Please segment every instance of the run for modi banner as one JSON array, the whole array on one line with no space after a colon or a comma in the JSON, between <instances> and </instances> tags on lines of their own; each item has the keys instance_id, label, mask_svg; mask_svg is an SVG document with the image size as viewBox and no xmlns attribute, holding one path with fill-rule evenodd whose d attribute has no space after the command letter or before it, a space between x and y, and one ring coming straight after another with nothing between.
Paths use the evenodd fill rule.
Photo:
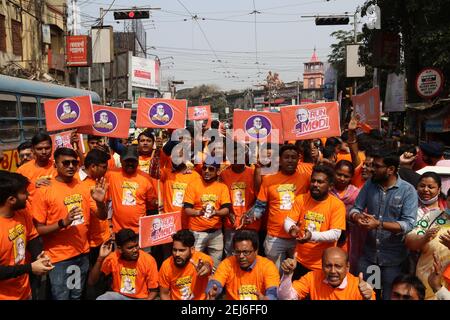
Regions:
<instances>
[{"instance_id":1,"label":"run for modi banner","mask_svg":"<svg viewBox=\"0 0 450 320\"><path fill-rule=\"evenodd\" d=\"M141 217L139 223L139 244L141 248L144 248L172 242L172 235L181 229L181 212L172 212L163 214Z\"/></svg>"}]
</instances>

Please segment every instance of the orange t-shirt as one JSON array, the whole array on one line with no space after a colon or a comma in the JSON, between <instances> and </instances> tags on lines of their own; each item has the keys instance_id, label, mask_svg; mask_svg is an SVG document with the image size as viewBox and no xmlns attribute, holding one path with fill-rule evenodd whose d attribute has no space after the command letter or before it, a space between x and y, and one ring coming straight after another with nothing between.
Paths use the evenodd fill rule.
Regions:
<instances>
[{"instance_id":1,"label":"orange t-shirt","mask_svg":"<svg viewBox=\"0 0 450 320\"><path fill-rule=\"evenodd\" d=\"M69 259L89 251L88 232L88 227L90 223L91 211L96 211L97 207L95 202L91 197L89 188L78 181L74 180L69 184L53 180L51 185L46 187L38 188L32 206L32 211L34 219L40 224L49 225L57 223L60 219L64 219L73 206L81 207L83 213L80 219L72 221L71 225L65 228L43 236L44 246L53 264L55 263Z\"/></svg>"},{"instance_id":2,"label":"orange t-shirt","mask_svg":"<svg viewBox=\"0 0 450 320\"><path fill-rule=\"evenodd\" d=\"M265 294L266 290L271 287L278 287L280 283L279 273L277 268L274 263L265 257L257 256L255 265L251 271L242 270L235 256L231 256L221 262L213 276L212 279L218 281L226 290L227 300L257 300L258 298L257 293Z\"/></svg>"},{"instance_id":3,"label":"orange t-shirt","mask_svg":"<svg viewBox=\"0 0 450 320\"><path fill-rule=\"evenodd\" d=\"M329 194L326 200L321 201L317 201L312 198L310 192L297 196L295 202L292 213L289 214L289 217L296 222L300 222L300 227L302 231L306 228L311 231L317 231L321 232L335 229L346 230L346 211L344 203L333 195ZM322 268L322 255L325 249L336 246L337 242L308 242L303 244L297 243L296 249L297 253L297 260L308 269L314 270L318 270Z\"/></svg>"},{"instance_id":4,"label":"orange t-shirt","mask_svg":"<svg viewBox=\"0 0 450 320\"><path fill-rule=\"evenodd\" d=\"M139 249L139 256L137 261L128 261L120 258L120 255L118 251L113 252L106 257L101 266L101 272L107 276L111 274L112 276L112 290L123 295L133 298L144 299L148 297L149 289L158 289L158 273L156 261L151 255Z\"/></svg>"},{"instance_id":5,"label":"orange t-shirt","mask_svg":"<svg viewBox=\"0 0 450 320\"><path fill-rule=\"evenodd\" d=\"M297 171L300 173L306 174L310 176L312 175L312 173L314 165L315 164L311 163L300 162L300 160L297 166Z\"/></svg>"},{"instance_id":6,"label":"orange t-shirt","mask_svg":"<svg viewBox=\"0 0 450 320\"><path fill-rule=\"evenodd\" d=\"M230 194L233 211L236 217L235 226L231 225L229 218L225 219L225 228L235 228L239 226L241 218L247 211L251 209L254 204L256 197L254 189L254 168L246 167L242 173L235 173L230 167L221 173L220 177L223 183L228 187ZM244 227L244 229L249 229L259 231L261 224L261 220L259 219L254 222Z\"/></svg>"},{"instance_id":7,"label":"orange t-shirt","mask_svg":"<svg viewBox=\"0 0 450 320\"><path fill-rule=\"evenodd\" d=\"M297 281L293 281L292 285L295 291L297 292L299 299L304 299L308 294L311 300L364 300L359 290L359 278L347 272L347 284L344 289L339 287L335 288L323 282L325 281L325 276L322 270L315 270L308 273ZM375 300L375 293L374 291L371 300Z\"/></svg>"},{"instance_id":8,"label":"orange t-shirt","mask_svg":"<svg viewBox=\"0 0 450 320\"><path fill-rule=\"evenodd\" d=\"M36 190L37 189L35 185L36 181L42 178L49 178L53 181L57 174L56 167L55 169L53 161L49 161L48 165L44 167L37 166L35 158L19 167L16 172L23 175L23 176L27 177L30 182L28 189L29 194L28 200L31 202Z\"/></svg>"},{"instance_id":9,"label":"orange t-shirt","mask_svg":"<svg viewBox=\"0 0 450 320\"><path fill-rule=\"evenodd\" d=\"M337 158L336 163L340 161L341 160L346 160L352 162L351 154L350 153L346 153L340 152L336 154Z\"/></svg>"},{"instance_id":10,"label":"orange t-shirt","mask_svg":"<svg viewBox=\"0 0 450 320\"><path fill-rule=\"evenodd\" d=\"M310 175L303 173L296 172L292 175L285 175L279 171L277 174L264 176L258 196L258 199L267 203L268 213L267 232L270 236L275 237L290 239L290 235L284 231L284 220L292 209L294 204L294 200L297 195L308 192L309 186L309 181Z\"/></svg>"},{"instance_id":11,"label":"orange t-shirt","mask_svg":"<svg viewBox=\"0 0 450 320\"><path fill-rule=\"evenodd\" d=\"M217 181L210 183L204 182L202 178L191 183L186 190L184 202L193 205L195 210L201 210L204 205L210 205L214 207L216 211L226 204L231 204L229 193L226 185ZM222 218L214 214L212 217L208 218L201 216L188 216L188 225L190 230L197 231L204 231L210 229L220 229L222 226Z\"/></svg>"},{"instance_id":12,"label":"orange t-shirt","mask_svg":"<svg viewBox=\"0 0 450 320\"><path fill-rule=\"evenodd\" d=\"M125 174L121 169L115 169L110 171L109 172L108 180L109 186L109 191L112 201L113 214L112 217L113 232L117 232L124 228L129 228L136 232L139 232L139 218L146 215L146 203L157 197L156 192L148 175L137 170L134 174L130 176Z\"/></svg>"},{"instance_id":13,"label":"orange t-shirt","mask_svg":"<svg viewBox=\"0 0 450 320\"><path fill-rule=\"evenodd\" d=\"M0 217L0 265L5 266L24 265L26 261L26 249L28 242L39 236L34 226L31 214L25 210L15 211L13 216L9 218L4 217ZM0 280L0 300L24 300L31 298L31 289L29 281L29 274L25 273L18 277L2 280Z\"/></svg>"},{"instance_id":14,"label":"orange t-shirt","mask_svg":"<svg viewBox=\"0 0 450 320\"><path fill-rule=\"evenodd\" d=\"M173 257L170 257L164 261L159 272L159 279L160 287L169 289L171 300L205 300L206 296L206 289L208 282L208 276L199 277L192 263L188 262L185 267L180 268L175 265ZM191 258L197 265L200 258L204 263L208 263L212 267L214 263L211 257L199 251L195 251Z\"/></svg>"},{"instance_id":15,"label":"orange t-shirt","mask_svg":"<svg viewBox=\"0 0 450 320\"><path fill-rule=\"evenodd\" d=\"M90 247L95 247L99 246L111 237L110 227L109 226L109 222L107 219L101 220L91 213L91 221L90 219L88 238ZM90 190L95 187L96 181L88 177L80 183L84 185Z\"/></svg>"},{"instance_id":16,"label":"orange t-shirt","mask_svg":"<svg viewBox=\"0 0 450 320\"><path fill-rule=\"evenodd\" d=\"M151 160L153 156L153 151L152 154L150 156L146 155L140 155L139 158L139 163L138 167L139 169L147 174L149 174L149 172Z\"/></svg>"},{"instance_id":17,"label":"orange t-shirt","mask_svg":"<svg viewBox=\"0 0 450 320\"><path fill-rule=\"evenodd\" d=\"M188 228L188 219L182 210L184 202L185 194L188 186L195 181L201 181L201 176L195 171L188 174L185 174L181 172L172 172L171 168L166 168L162 169L162 173L161 177L164 213L168 213L172 212L181 211L182 213L182 225L183 229Z\"/></svg>"},{"instance_id":18,"label":"orange t-shirt","mask_svg":"<svg viewBox=\"0 0 450 320\"><path fill-rule=\"evenodd\" d=\"M365 184L366 180L363 179L362 174L362 161L361 164L357 167L355 169L354 175L351 181L351 184L355 185L358 188L363 188L361 187Z\"/></svg>"}]
</instances>

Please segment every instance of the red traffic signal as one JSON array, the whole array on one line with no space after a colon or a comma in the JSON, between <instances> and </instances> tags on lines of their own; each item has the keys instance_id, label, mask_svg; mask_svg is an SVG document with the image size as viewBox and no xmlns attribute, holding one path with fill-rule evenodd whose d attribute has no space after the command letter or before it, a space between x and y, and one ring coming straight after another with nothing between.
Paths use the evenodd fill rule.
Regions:
<instances>
[{"instance_id":1,"label":"red traffic signal","mask_svg":"<svg viewBox=\"0 0 450 320\"><path fill-rule=\"evenodd\" d=\"M130 10L128 11L115 11L114 14L114 19L116 20L135 19L147 19L151 16L148 10Z\"/></svg>"}]
</instances>

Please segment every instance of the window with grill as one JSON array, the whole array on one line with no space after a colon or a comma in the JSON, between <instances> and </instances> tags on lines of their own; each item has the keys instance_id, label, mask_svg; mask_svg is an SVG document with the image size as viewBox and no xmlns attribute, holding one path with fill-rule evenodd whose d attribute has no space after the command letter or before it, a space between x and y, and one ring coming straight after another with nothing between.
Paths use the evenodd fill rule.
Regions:
<instances>
[{"instance_id":1,"label":"window with grill","mask_svg":"<svg viewBox=\"0 0 450 320\"><path fill-rule=\"evenodd\" d=\"M23 53L22 44L22 23L18 21L14 20L11 20L12 34L12 40L13 54L22 57L22 51Z\"/></svg>"}]
</instances>

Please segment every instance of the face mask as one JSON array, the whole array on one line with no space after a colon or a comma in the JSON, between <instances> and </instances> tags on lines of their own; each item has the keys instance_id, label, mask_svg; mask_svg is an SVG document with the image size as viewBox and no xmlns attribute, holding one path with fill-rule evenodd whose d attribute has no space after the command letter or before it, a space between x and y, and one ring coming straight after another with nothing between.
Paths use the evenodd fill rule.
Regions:
<instances>
[{"instance_id":1,"label":"face mask","mask_svg":"<svg viewBox=\"0 0 450 320\"><path fill-rule=\"evenodd\" d=\"M429 205L433 204L438 200L439 194L437 195L433 198L429 200L424 200L419 197L419 201L424 205Z\"/></svg>"}]
</instances>

